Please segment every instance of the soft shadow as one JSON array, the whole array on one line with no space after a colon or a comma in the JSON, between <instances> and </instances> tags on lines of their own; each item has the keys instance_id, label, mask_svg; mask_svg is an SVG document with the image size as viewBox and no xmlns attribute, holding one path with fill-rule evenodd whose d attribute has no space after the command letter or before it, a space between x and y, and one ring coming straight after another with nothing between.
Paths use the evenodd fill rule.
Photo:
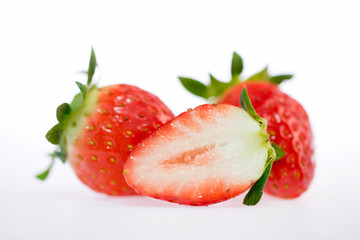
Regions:
<instances>
[{"instance_id":1,"label":"soft shadow","mask_svg":"<svg viewBox=\"0 0 360 240\"><path fill-rule=\"evenodd\" d=\"M112 204L118 206L136 207L151 208L163 208L186 209L184 208L193 209L219 208L249 208L249 206L243 205L243 199L246 195L245 193L235 198L219 203L207 206L190 206L182 205L139 195L123 196L111 196L95 192L89 189L84 189L76 191L72 189L65 189L57 190L57 191L48 189L46 195L50 198L61 199L66 201L71 201L75 199L81 202L86 200L87 202L91 201L100 202L108 204ZM255 206L258 207L276 206L288 201L284 199L278 198L264 193L260 202Z\"/></svg>"},{"instance_id":2,"label":"soft shadow","mask_svg":"<svg viewBox=\"0 0 360 240\"><path fill-rule=\"evenodd\" d=\"M245 208L250 207L252 206L247 206L243 204L243 199L245 196L245 194L243 194L239 196L229 200L219 203L215 205L214 206L221 208L241 208L245 207ZM269 206L273 205L274 201L276 201L278 198L271 196L267 194L263 194L262 198L258 204L255 206L259 207L264 206Z\"/></svg>"},{"instance_id":3,"label":"soft shadow","mask_svg":"<svg viewBox=\"0 0 360 240\"><path fill-rule=\"evenodd\" d=\"M143 196L137 196L133 195L135 196L118 196L114 197L110 196L101 196L101 200L113 203L117 205L119 205L131 207L139 207L150 208L154 207L163 208L191 208L191 206L186 206L161 200Z\"/></svg>"}]
</instances>

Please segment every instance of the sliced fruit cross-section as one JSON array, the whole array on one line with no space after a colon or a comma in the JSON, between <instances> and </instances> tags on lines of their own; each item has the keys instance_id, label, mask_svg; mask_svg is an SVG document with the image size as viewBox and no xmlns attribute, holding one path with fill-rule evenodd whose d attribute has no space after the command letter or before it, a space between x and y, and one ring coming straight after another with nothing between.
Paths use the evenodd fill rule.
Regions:
<instances>
[{"instance_id":1,"label":"sliced fruit cross-section","mask_svg":"<svg viewBox=\"0 0 360 240\"><path fill-rule=\"evenodd\" d=\"M130 155L125 166L126 178L127 183L139 193L147 196L188 205L207 205L223 201L241 194L253 185L263 174L268 163L274 159L274 152L270 145L269 136L266 132L266 127L260 117L256 120L245 111L237 107L225 104L216 105L206 104L181 114L172 121L167 123L143 141Z\"/></svg>"}]
</instances>

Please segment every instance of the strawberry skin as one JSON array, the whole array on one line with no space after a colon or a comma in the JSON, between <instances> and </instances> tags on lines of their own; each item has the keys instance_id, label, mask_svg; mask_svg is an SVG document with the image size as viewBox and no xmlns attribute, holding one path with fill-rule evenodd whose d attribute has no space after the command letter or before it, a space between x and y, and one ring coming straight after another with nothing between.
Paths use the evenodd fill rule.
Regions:
<instances>
[{"instance_id":1,"label":"strawberry skin","mask_svg":"<svg viewBox=\"0 0 360 240\"><path fill-rule=\"evenodd\" d=\"M154 95L134 86L126 85L115 85L97 89L93 89L89 96L97 99L90 102L96 102L90 108L80 109L71 116L65 129L64 134L67 140L68 159L78 178L88 186L97 191L112 195L126 195L135 193L126 183L123 176L123 166L128 156L141 140L145 138L157 128L171 119L173 115L169 109ZM80 127L77 123L81 123Z\"/></svg>"},{"instance_id":2,"label":"strawberry skin","mask_svg":"<svg viewBox=\"0 0 360 240\"><path fill-rule=\"evenodd\" d=\"M286 154L282 159L274 162L265 190L268 193L284 198L294 198L300 196L303 192L307 190L313 178L314 174L315 163L313 157L313 138L308 116L303 107L295 100L279 90L277 85L267 82L245 82L229 88L217 102L231 104L235 106L239 106L238 100L243 87L246 86L251 100L255 109L260 116L267 120L268 130L271 141L277 144Z\"/></svg>"},{"instance_id":3,"label":"strawberry skin","mask_svg":"<svg viewBox=\"0 0 360 240\"><path fill-rule=\"evenodd\" d=\"M155 198L186 205L208 205L227 200L242 193L252 186L260 177L263 173L268 157L269 142L266 130L260 128L259 124L250 117L244 110L227 104L215 105L205 104L181 114L171 121L161 127L141 142L137 148L131 153L125 165L125 178L128 184L140 194Z\"/></svg>"},{"instance_id":4,"label":"strawberry skin","mask_svg":"<svg viewBox=\"0 0 360 240\"><path fill-rule=\"evenodd\" d=\"M313 154L314 150L312 133L307 113L304 109L298 102L279 90L278 85L284 81L290 79L294 76L290 74L271 76L269 75L267 66L259 72L244 80L241 75L244 66L242 58L234 51L231 67L231 80L227 82L220 81L210 74L210 83L206 85L199 81L185 77L179 77L180 81L185 88L192 93L207 100L214 100L218 99L218 104L230 104L235 106L239 106L239 99L244 86L246 86L252 104L258 114L267 121L271 141L276 150L278 161L275 161L266 186L265 191L273 195L284 198L294 198L299 196L308 189L312 181L314 174L315 164Z\"/></svg>"},{"instance_id":5,"label":"strawberry skin","mask_svg":"<svg viewBox=\"0 0 360 240\"><path fill-rule=\"evenodd\" d=\"M171 112L158 97L137 87L123 84L113 85L101 88L91 84L97 65L94 50L92 49L87 75L88 80L86 85L76 82L81 92L75 96L71 104L63 103L57 109L57 124L47 132L46 137L49 142L57 146L56 150L51 154L51 163L48 169L36 177L43 181L48 175L57 157L64 163L68 160L77 176L82 182L93 190L111 195L124 195L135 194L134 190L127 185L123 176L123 167L129 154L139 143L156 129L174 117Z\"/></svg>"}]
</instances>

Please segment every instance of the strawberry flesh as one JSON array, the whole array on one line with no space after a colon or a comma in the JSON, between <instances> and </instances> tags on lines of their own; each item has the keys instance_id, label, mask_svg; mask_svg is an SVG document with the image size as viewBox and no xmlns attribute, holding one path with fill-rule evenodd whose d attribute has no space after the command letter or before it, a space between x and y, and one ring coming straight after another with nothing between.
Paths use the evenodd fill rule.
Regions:
<instances>
[{"instance_id":1,"label":"strawberry flesh","mask_svg":"<svg viewBox=\"0 0 360 240\"><path fill-rule=\"evenodd\" d=\"M141 142L137 148L131 153L125 165L125 178L128 184L140 194L172 202L188 205L207 205L227 200L242 193L262 176L268 156L268 136L255 120L250 117L244 110L227 104L216 105L206 104L183 113L160 128Z\"/></svg>"}]
</instances>

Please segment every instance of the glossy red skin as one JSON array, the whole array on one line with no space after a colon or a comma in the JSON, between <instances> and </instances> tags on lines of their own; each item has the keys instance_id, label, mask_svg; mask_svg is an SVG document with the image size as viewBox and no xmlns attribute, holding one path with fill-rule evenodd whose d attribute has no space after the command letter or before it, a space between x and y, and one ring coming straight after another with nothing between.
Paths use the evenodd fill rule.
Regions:
<instances>
[{"instance_id":1,"label":"glossy red skin","mask_svg":"<svg viewBox=\"0 0 360 240\"><path fill-rule=\"evenodd\" d=\"M267 120L268 132L271 136L270 139L285 151L286 155L281 159L274 163L267 183L265 188L265 192L284 198L296 198L306 191L313 180L315 164L314 159L313 137L308 116L305 110L298 102L279 90L275 84L264 82L248 82L246 83L241 83L227 90L219 100L218 103L227 103L240 107L239 98L244 85L246 86L250 99L255 109L260 116Z\"/></svg>"},{"instance_id":2,"label":"glossy red skin","mask_svg":"<svg viewBox=\"0 0 360 240\"><path fill-rule=\"evenodd\" d=\"M128 156L138 143L149 135L156 129L174 117L171 111L154 95L139 88L128 85L113 85L100 89L95 109L86 119L87 122L82 133L78 134L76 142L72 143L73 150L67 154L69 161L79 179L93 190L111 195L126 195L137 194L134 190L127 185L123 176L123 166Z\"/></svg>"}]
</instances>

